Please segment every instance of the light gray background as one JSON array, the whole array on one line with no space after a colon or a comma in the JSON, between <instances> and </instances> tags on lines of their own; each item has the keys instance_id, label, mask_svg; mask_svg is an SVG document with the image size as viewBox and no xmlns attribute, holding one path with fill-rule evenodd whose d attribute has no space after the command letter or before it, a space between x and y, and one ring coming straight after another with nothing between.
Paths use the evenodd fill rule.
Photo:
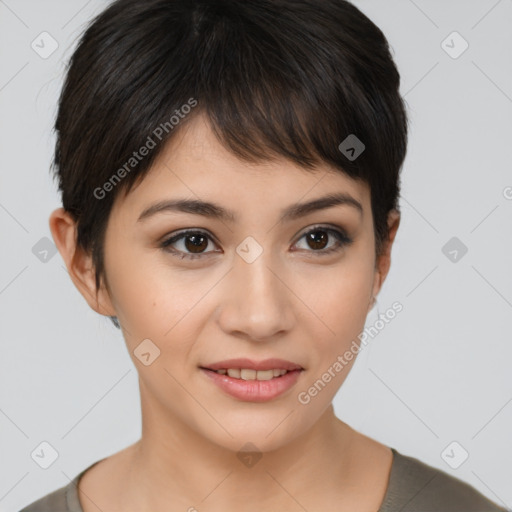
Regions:
<instances>
[{"instance_id":1,"label":"light gray background","mask_svg":"<svg viewBox=\"0 0 512 512\"><path fill-rule=\"evenodd\" d=\"M335 400L336 413L354 428L392 447L465 480L495 501L512 509L512 380L511 376L512 274L512 0L358 0L353 2L383 30L393 49L411 119L410 145L403 170L402 221L393 252L392 269L366 324L370 325L397 299L404 309L373 338L362 352ZM0 59L1 158L0 215L2 245L0 275L1 340L0 381L0 511L14 511L65 484L86 466L136 441L140 435L140 405L137 376L120 332L105 318L93 312L71 282L58 252L44 264L31 250L44 237L51 238L47 217L61 203L49 173L54 141L52 125L65 64L85 23L108 4L99 0L46 1L2 0L0 4ZM58 459L46 470L35 463L30 454L45 440L58 451ZM440 455L453 440L469 453L469 459L453 470ZM53 54L44 60L30 46L46 30L60 45ZM470 44L459 58L448 56L441 43L455 30ZM455 263L443 254L442 247L454 236L467 246L468 252ZM459 41L451 39L452 52L461 48ZM459 446L451 455L460 457Z\"/></svg>"}]
</instances>

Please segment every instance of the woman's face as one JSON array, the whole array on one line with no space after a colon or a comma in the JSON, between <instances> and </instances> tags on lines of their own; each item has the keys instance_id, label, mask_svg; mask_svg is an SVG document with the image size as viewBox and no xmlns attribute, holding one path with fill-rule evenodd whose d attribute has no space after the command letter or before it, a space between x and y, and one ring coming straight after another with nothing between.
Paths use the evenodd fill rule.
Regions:
<instances>
[{"instance_id":1,"label":"woman's face","mask_svg":"<svg viewBox=\"0 0 512 512\"><path fill-rule=\"evenodd\" d=\"M146 178L125 197L118 197L111 214L105 238L105 266L110 292L99 297L119 319L131 357L139 373L145 429L176 431L178 425L219 445L235 451L249 441L263 451L283 446L312 427L329 405L356 360L349 361L314 397L306 391L347 351L362 330L372 297L378 293L381 283L375 265L373 227L369 188L326 165L311 173L285 160L263 164L248 164L236 158L219 144L202 117L198 117L168 145ZM242 372L236 380L236 369L250 367L250 363L229 363L235 371L235 378L205 370L222 361L244 357L257 363L276 357L302 369L269 379L270 372ZM344 196L348 201L327 208L299 207L329 195ZM179 209L151 207L167 201L194 201L216 206ZM262 363L267 370L280 369L285 363ZM167 243L186 229L195 232Z\"/></svg>"}]
</instances>

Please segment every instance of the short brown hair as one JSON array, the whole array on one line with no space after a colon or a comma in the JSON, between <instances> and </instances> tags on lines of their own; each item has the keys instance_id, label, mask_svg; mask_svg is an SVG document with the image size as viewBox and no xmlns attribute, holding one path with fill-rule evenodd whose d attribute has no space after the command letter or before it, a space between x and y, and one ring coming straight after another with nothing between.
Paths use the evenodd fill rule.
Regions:
<instances>
[{"instance_id":1,"label":"short brown hair","mask_svg":"<svg viewBox=\"0 0 512 512\"><path fill-rule=\"evenodd\" d=\"M114 200L120 192L128 193L136 182L143 179L163 147L189 120L200 113L206 114L220 142L239 158L255 162L282 156L307 169L325 161L353 178L363 180L370 186L377 256L387 235L387 212L398 208L399 173L406 154L408 121L403 98L399 94L400 77L382 31L354 5L344 0L115 0L87 26L71 58L59 102L55 128L57 136L53 165L64 207L77 222L77 245L93 255L97 291L104 274L103 248L105 231ZM352 161L338 147L351 134L364 143L364 151ZM148 144L148 136L157 143L145 157L130 162L134 152ZM184 107L193 101L197 104L186 113ZM110 191L98 198L98 189Z\"/></svg>"}]
</instances>

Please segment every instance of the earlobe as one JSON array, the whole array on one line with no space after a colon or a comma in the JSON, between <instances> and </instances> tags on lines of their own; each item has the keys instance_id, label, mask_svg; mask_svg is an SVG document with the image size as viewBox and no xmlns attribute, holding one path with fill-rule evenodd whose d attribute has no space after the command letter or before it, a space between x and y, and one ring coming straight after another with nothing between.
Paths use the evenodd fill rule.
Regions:
<instances>
[{"instance_id":1,"label":"earlobe","mask_svg":"<svg viewBox=\"0 0 512 512\"><path fill-rule=\"evenodd\" d=\"M370 297L370 302L369 302L367 311L369 312L373 307L376 301L376 297L372 294L371 299Z\"/></svg>"},{"instance_id":2,"label":"earlobe","mask_svg":"<svg viewBox=\"0 0 512 512\"><path fill-rule=\"evenodd\" d=\"M74 284L79 291L93 310L100 314L108 316L115 316L116 313L107 294L106 296L103 289L97 291L95 281L94 268L91 255L86 253L76 245L76 223L72 216L65 210L61 207L52 212L49 219L49 226L55 243L65 263L68 273Z\"/></svg>"}]
</instances>

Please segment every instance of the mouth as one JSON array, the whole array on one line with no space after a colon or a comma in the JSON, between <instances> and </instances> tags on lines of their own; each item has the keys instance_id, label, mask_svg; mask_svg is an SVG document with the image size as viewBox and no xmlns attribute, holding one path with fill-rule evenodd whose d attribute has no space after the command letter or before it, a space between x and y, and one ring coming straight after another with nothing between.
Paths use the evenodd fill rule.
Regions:
<instances>
[{"instance_id":1,"label":"mouth","mask_svg":"<svg viewBox=\"0 0 512 512\"><path fill-rule=\"evenodd\" d=\"M200 370L225 393L242 401L261 402L270 400L284 393L295 385L304 368L298 364L280 359L269 359L259 362L247 359L231 359L233 360L222 361L206 366L199 366Z\"/></svg>"},{"instance_id":2,"label":"mouth","mask_svg":"<svg viewBox=\"0 0 512 512\"><path fill-rule=\"evenodd\" d=\"M274 358L258 361L253 360L246 358L229 359L206 365L199 367L206 370L214 371L222 375L227 375L232 378L247 380L269 380L280 377L288 372L305 369L302 366L296 363L282 359Z\"/></svg>"},{"instance_id":3,"label":"mouth","mask_svg":"<svg viewBox=\"0 0 512 512\"><path fill-rule=\"evenodd\" d=\"M265 370L256 370L245 368L232 368L213 370L213 369L201 367L202 369L216 373L220 375L226 375L232 378L248 381L251 380L266 381L283 376L289 372L289 370L276 368Z\"/></svg>"}]
</instances>

